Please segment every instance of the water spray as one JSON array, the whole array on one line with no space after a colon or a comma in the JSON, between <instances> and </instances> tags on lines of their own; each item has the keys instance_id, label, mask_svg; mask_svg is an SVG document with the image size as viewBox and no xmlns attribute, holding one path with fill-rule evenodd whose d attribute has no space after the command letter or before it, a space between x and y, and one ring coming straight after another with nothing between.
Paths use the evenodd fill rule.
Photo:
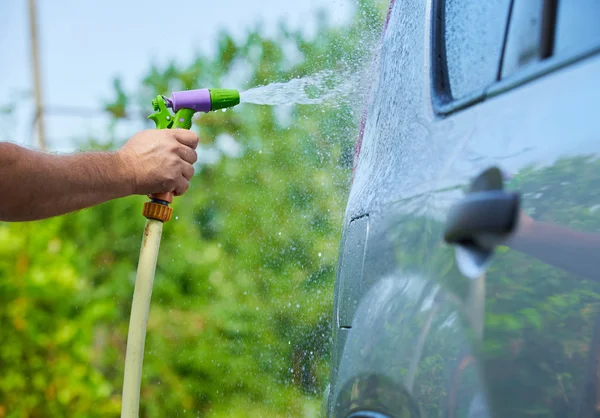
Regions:
<instances>
[{"instance_id":1,"label":"water spray","mask_svg":"<svg viewBox=\"0 0 600 418\"><path fill-rule=\"evenodd\" d=\"M128 333L122 399L121 418L137 418L139 414L139 406L142 370L147 322L163 224L171 219L173 210L170 206L173 200L173 192L149 194L150 200L144 204L142 213L147 219L144 231L137 271ZM159 95L152 102L155 113L148 117L155 122L157 129L191 128L193 115L198 112L208 112L232 107L240 103L240 95L237 90L221 89L200 89L186 91L174 92L170 98ZM168 109L173 109L174 115Z\"/></svg>"}]
</instances>

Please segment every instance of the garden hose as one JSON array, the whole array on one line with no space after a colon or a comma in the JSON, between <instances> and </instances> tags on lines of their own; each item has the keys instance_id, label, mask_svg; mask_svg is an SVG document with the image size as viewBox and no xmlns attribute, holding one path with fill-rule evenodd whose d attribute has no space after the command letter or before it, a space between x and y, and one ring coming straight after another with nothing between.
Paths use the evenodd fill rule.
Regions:
<instances>
[{"instance_id":1,"label":"garden hose","mask_svg":"<svg viewBox=\"0 0 600 418\"><path fill-rule=\"evenodd\" d=\"M142 241L133 297L127 342L122 398L121 417L135 418L139 417L139 405L146 330L156 266L164 222L168 222L171 218L173 209L169 206L173 200L173 193L157 193L149 196L150 200L143 205L143 215L147 218ZM148 117L156 123L156 129L191 128L193 115L197 112L206 112L236 106L240 101L239 92L235 90L217 89L200 89L173 93L171 99L159 95L152 102L155 113ZM177 113L173 116L167 108L171 108Z\"/></svg>"}]
</instances>

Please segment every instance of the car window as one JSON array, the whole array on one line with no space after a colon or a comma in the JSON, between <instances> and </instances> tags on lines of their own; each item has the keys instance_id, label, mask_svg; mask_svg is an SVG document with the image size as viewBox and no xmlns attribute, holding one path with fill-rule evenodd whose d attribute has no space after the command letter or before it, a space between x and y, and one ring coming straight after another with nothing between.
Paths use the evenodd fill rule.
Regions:
<instances>
[{"instance_id":1,"label":"car window","mask_svg":"<svg viewBox=\"0 0 600 418\"><path fill-rule=\"evenodd\" d=\"M459 99L484 88L497 80L500 62L510 7L510 0L446 0L445 5L444 34L445 42L447 74L453 99Z\"/></svg>"},{"instance_id":2,"label":"car window","mask_svg":"<svg viewBox=\"0 0 600 418\"><path fill-rule=\"evenodd\" d=\"M566 1L560 1L558 7L554 51L555 55L564 56L568 56L586 52L592 49L600 46L600 1L596 0L570 0Z\"/></svg>"}]
</instances>

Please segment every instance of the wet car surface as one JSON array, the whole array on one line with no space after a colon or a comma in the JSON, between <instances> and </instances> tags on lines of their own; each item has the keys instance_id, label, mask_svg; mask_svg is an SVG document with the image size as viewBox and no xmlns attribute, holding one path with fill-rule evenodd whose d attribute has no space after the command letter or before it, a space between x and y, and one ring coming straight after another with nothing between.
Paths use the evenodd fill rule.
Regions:
<instances>
[{"instance_id":1,"label":"wet car surface","mask_svg":"<svg viewBox=\"0 0 600 418\"><path fill-rule=\"evenodd\" d=\"M600 414L600 137L597 109L600 93L600 3L588 0L566 1L495 0L490 2L447 0L393 2L374 71L373 89L358 147L354 177L346 211L336 285L332 371L327 406L330 417L479 417L498 416L591 417Z\"/></svg>"}]
</instances>

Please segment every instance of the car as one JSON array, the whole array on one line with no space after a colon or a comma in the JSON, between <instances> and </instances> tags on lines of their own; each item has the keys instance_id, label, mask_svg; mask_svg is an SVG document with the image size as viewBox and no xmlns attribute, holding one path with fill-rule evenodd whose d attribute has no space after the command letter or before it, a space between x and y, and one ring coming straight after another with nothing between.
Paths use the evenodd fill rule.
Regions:
<instances>
[{"instance_id":1,"label":"car","mask_svg":"<svg viewBox=\"0 0 600 418\"><path fill-rule=\"evenodd\" d=\"M600 416L600 89L600 3L596 0L393 0L373 69L372 85L356 147L353 177L346 208L335 287L331 380L324 399L327 417L587 417Z\"/></svg>"}]
</instances>

